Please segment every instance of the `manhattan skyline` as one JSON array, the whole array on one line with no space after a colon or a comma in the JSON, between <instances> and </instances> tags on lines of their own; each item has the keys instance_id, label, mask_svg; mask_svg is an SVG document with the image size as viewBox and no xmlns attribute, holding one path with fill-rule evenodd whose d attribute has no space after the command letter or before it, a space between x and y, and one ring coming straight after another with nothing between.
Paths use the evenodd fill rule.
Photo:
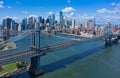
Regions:
<instances>
[{"instance_id":1,"label":"manhattan skyline","mask_svg":"<svg viewBox=\"0 0 120 78\"><path fill-rule=\"evenodd\" d=\"M113 24L120 24L120 1L118 0L91 0L93 1L87 0L53 0L55 1L49 0L0 0L0 24L1 24L3 19L7 17L11 17L13 19L19 22L24 18L26 17L33 16L41 16L45 18L47 18L49 14L55 14L56 16L56 20L60 19L59 18L59 12L62 11L65 17L66 15L69 18L75 19L76 20L80 22L80 23L84 22L84 21L89 19L96 18L96 23L101 24L108 24L106 23L111 22Z\"/></svg>"}]
</instances>

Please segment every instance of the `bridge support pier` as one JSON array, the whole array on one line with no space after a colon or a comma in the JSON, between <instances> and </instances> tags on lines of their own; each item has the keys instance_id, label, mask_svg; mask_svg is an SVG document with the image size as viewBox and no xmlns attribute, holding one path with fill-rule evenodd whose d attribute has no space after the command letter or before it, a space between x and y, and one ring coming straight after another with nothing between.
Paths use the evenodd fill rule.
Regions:
<instances>
[{"instance_id":1,"label":"bridge support pier","mask_svg":"<svg viewBox=\"0 0 120 78\"><path fill-rule=\"evenodd\" d=\"M112 46L112 38L110 37L108 38L106 38L104 42L105 42L105 46Z\"/></svg>"},{"instance_id":2,"label":"bridge support pier","mask_svg":"<svg viewBox=\"0 0 120 78\"><path fill-rule=\"evenodd\" d=\"M117 36L117 39L120 40L120 36Z\"/></svg>"},{"instance_id":3,"label":"bridge support pier","mask_svg":"<svg viewBox=\"0 0 120 78\"><path fill-rule=\"evenodd\" d=\"M44 72L42 68L41 67L40 60L40 56L36 56L31 58L31 63L29 68L29 72L34 75L35 75L35 76L44 74Z\"/></svg>"}]
</instances>

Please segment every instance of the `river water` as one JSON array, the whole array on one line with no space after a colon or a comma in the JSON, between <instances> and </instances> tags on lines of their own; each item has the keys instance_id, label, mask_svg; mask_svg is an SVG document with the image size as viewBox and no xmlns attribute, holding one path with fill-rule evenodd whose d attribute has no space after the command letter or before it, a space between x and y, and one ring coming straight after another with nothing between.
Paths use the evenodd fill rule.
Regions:
<instances>
[{"instance_id":1,"label":"river water","mask_svg":"<svg viewBox=\"0 0 120 78\"><path fill-rule=\"evenodd\" d=\"M93 41L91 42L90 42L74 46L67 48L60 49L56 51L49 53L46 55L41 57L41 67L44 69L45 73L44 75L38 76L34 76L30 75L27 71L22 72L22 73L17 75L11 78L120 78L120 45L119 43L110 47L106 47L103 45L103 41ZM68 41L70 39L65 39L58 37L49 36L44 34L42 34L41 37L41 46L44 46L51 45L59 43ZM15 38L18 39L14 42L16 43L18 48L17 50L22 51L29 49L30 45L30 35L26 36L24 36L24 38L19 39ZM31 59L29 58L25 60L28 61Z\"/></svg>"}]
</instances>

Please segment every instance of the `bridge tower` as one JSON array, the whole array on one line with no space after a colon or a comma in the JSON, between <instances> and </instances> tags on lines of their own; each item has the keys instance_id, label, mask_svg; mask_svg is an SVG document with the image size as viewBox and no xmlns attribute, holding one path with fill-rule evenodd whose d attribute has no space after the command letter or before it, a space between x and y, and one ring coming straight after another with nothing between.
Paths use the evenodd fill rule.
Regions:
<instances>
[{"instance_id":1,"label":"bridge tower","mask_svg":"<svg viewBox=\"0 0 120 78\"><path fill-rule=\"evenodd\" d=\"M35 57L31 57L31 63L29 68L29 72L34 75L38 75L43 74L43 71L41 67L40 60L41 56L33 56ZM40 53L40 29L36 31L33 31L32 35L32 39L31 42L32 40L32 45L31 50L38 53L39 51Z\"/></svg>"},{"instance_id":2,"label":"bridge tower","mask_svg":"<svg viewBox=\"0 0 120 78\"><path fill-rule=\"evenodd\" d=\"M109 24L105 27L104 34L106 36L104 42L105 42L105 46L112 46L112 27L111 23L107 23Z\"/></svg>"}]
</instances>

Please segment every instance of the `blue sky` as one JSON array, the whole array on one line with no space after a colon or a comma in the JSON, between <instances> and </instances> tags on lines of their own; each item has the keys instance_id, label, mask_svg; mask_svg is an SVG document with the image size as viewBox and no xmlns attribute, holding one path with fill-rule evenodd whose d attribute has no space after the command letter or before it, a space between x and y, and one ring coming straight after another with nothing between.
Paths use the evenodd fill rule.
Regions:
<instances>
[{"instance_id":1,"label":"blue sky","mask_svg":"<svg viewBox=\"0 0 120 78\"><path fill-rule=\"evenodd\" d=\"M104 23L111 22L116 24L120 23L120 0L0 0L0 22L3 18L8 17L10 17L17 20L18 21L20 21L22 18L30 16L30 15L39 16L47 17L48 15L53 13L55 14L57 18L55 19L58 19L59 11L63 11L65 16L69 17L67 18L72 18L76 19L76 20L81 22L89 19L96 18L97 23Z\"/></svg>"}]
</instances>

